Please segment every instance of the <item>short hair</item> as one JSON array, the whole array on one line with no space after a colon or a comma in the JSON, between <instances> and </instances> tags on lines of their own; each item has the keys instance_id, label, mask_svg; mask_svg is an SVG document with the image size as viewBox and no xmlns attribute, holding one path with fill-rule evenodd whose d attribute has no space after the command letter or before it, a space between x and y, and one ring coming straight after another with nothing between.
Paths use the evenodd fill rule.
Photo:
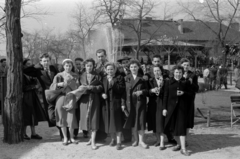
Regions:
<instances>
[{"instance_id":1,"label":"short hair","mask_svg":"<svg viewBox=\"0 0 240 159\"><path fill-rule=\"evenodd\" d=\"M179 63L179 65L181 65L186 62L189 62L190 64L190 60L186 58L182 58Z\"/></svg>"},{"instance_id":2,"label":"short hair","mask_svg":"<svg viewBox=\"0 0 240 159\"><path fill-rule=\"evenodd\" d=\"M4 58L0 60L1 63L7 60Z\"/></svg>"},{"instance_id":3,"label":"short hair","mask_svg":"<svg viewBox=\"0 0 240 159\"><path fill-rule=\"evenodd\" d=\"M152 66L152 70L157 67L158 68L161 70L163 76L163 71L164 71L162 66L158 64L159 65L154 65Z\"/></svg>"},{"instance_id":4,"label":"short hair","mask_svg":"<svg viewBox=\"0 0 240 159\"><path fill-rule=\"evenodd\" d=\"M103 52L106 57L106 50L104 49L98 49L96 52L96 54L101 53Z\"/></svg>"},{"instance_id":5,"label":"short hair","mask_svg":"<svg viewBox=\"0 0 240 159\"><path fill-rule=\"evenodd\" d=\"M79 61L83 62L84 60L82 58L78 57L79 58L75 58L75 62L78 61Z\"/></svg>"},{"instance_id":6,"label":"short hair","mask_svg":"<svg viewBox=\"0 0 240 159\"><path fill-rule=\"evenodd\" d=\"M141 66L140 62L136 59L131 59L128 64L129 69L130 67L130 65L135 64L137 64L139 68L140 66L141 68Z\"/></svg>"},{"instance_id":7,"label":"short hair","mask_svg":"<svg viewBox=\"0 0 240 159\"><path fill-rule=\"evenodd\" d=\"M157 54L152 57L152 62L154 58L160 58L158 59L162 60L161 56Z\"/></svg>"},{"instance_id":8,"label":"short hair","mask_svg":"<svg viewBox=\"0 0 240 159\"><path fill-rule=\"evenodd\" d=\"M107 62L104 66L105 70L107 67L108 66L113 66L114 70L115 69L118 67L112 62Z\"/></svg>"},{"instance_id":9,"label":"short hair","mask_svg":"<svg viewBox=\"0 0 240 159\"><path fill-rule=\"evenodd\" d=\"M23 60L23 65L24 65L29 61L31 60L27 58Z\"/></svg>"},{"instance_id":10,"label":"short hair","mask_svg":"<svg viewBox=\"0 0 240 159\"><path fill-rule=\"evenodd\" d=\"M43 53L45 54L41 54L39 57L39 60L42 60L42 58L49 58L51 61L51 58L49 54L47 53Z\"/></svg>"},{"instance_id":11,"label":"short hair","mask_svg":"<svg viewBox=\"0 0 240 159\"><path fill-rule=\"evenodd\" d=\"M177 70L182 70L182 73L184 73L184 68L180 65L176 65L172 68L172 72L174 75L174 71Z\"/></svg>"},{"instance_id":12,"label":"short hair","mask_svg":"<svg viewBox=\"0 0 240 159\"><path fill-rule=\"evenodd\" d=\"M95 62L93 58L89 58L84 61L84 66L89 62L90 62L94 65L92 66L95 67Z\"/></svg>"}]
</instances>

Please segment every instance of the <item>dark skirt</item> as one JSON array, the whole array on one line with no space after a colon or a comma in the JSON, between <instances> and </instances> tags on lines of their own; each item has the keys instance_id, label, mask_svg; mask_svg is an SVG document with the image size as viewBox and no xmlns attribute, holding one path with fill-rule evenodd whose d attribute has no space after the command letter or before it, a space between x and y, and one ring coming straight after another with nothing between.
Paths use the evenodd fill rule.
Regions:
<instances>
[{"instance_id":1,"label":"dark skirt","mask_svg":"<svg viewBox=\"0 0 240 159\"><path fill-rule=\"evenodd\" d=\"M63 108L63 103L64 105L65 96L63 95L61 95L57 98L56 103L55 113L56 115L56 125L60 127L68 127L72 129L74 129L78 128L77 120L75 112L75 109L71 109L70 111L65 111L67 110Z\"/></svg>"},{"instance_id":2,"label":"dark skirt","mask_svg":"<svg viewBox=\"0 0 240 159\"><path fill-rule=\"evenodd\" d=\"M170 132L172 132L174 136L186 136L187 122L186 123L187 118L186 115L184 116L181 114L187 114L184 112L185 110L186 109L179 107L179 104L177 104L175 109L166 127L168 127L164 129L166 130L170 130ZM181 120L176 120L179 119L180 116L181 118Z\"/></svg>"},{"instance_id":3,"label":"dark skirt","mask_svg":"<svg viewBox=\"0 0 240 159\"><path fill-rule=\"evenodd\" d=\"M39 124L37 123L41 121L45 121L47 120L45 112L39 99L35 91L36 90L30 90L32 91L28 91L24 92L23 99L23 110L24 126L35 126Z\"/></svg>"}]
</instances>

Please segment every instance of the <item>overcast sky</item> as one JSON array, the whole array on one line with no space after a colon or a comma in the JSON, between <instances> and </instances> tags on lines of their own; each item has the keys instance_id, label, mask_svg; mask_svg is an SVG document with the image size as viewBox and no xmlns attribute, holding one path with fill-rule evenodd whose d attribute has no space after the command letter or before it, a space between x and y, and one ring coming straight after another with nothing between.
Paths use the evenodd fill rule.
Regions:
<instances>
[{"instance_id":1,"label":"overcast sky","mask_svg":"<svg viewBox=\"0 0 240 159\"><path fill-rule=\"evenodd\" d=\"M47 10L47 11L51 12L51 15L43 16L41 19L41 21L37 21L33 19L29 18L25 19L22 19L22 28L24 31L31 32L42 29L47 28L54 29L55 32L64 32L70 28L71 26L71 20L70 16L76 5L76 3L80 2L89 7L91 6L93 0L42 0L37 3L36 4L38 8L42 8ZM4 55L6 51L5 50L6 44L1 42L0 47L0 55ZM173 9L176 4L177 0L161 0L163 2L169 2L169 4ZM155 13L157 17L159 14L159 19L161 19L162 12L161 5L156 9ZM4 7L5 0L0 0L0 5ZM179 17L175 16L173 17L174 21L183 17ZM200 1L198 0L192 0L195 1ZM183 0L181 1L185 1L187 0Z\"/></svg>"}]
</instances>

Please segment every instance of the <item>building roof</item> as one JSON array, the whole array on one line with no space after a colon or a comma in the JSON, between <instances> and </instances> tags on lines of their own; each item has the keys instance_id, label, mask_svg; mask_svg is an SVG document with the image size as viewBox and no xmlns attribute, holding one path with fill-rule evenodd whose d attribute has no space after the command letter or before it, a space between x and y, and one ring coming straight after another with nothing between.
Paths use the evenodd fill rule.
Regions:
<instances>
[{"instance_id":1,"label":"building roof","mask_svg":"<svg viewBox=\"0 0 240 159\"><path fill-rule=\"evenodd\" d=\"M183 21L161 20L154 20L144 19L142 23L143 23L142 32L142 40L155 39L165 39L163 38L169 39L169 38L174 40L181 41L190 41L199 43L200 42L205 43L211 41L215 41L217 40L216 35L214 32L219 30L219 24L216 22L207 22L203 23L199 21ZM120 29L124 36L124 40L125 42L136 41L137 37L137 33L133 30L137 27L138 20L136 19L123 19L121 23L121 25L118 25L119 29ZM240 32L234 29L230 28L227 34L226 38L226 42L229 43L235 43L240 42ZM226 25L222 25L222 29L224 34L226 31L227 27ZM180 32L180 26L182 26L182 29L183 33Z\"/></svg>"}]
</instances>

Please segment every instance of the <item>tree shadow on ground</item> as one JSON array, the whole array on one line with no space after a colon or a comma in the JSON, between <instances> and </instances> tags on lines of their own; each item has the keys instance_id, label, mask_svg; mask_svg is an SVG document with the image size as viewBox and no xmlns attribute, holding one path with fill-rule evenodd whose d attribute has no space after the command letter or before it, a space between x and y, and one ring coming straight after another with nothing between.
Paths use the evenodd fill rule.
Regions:
<instances>
[{"instance_id":1,"label":"tree shadow on ground","mask_svg":"<svg viewBox=\"0 0 240 159\"><path fill-rule=\"evenodd\" d=\"M197 134L189 136L188 143L189 145L188 149L192 151L192 153L196 153L209 151L219 149L230 147L240 146L240 136L237 134Z\"/></svg>"}]
</instances>

